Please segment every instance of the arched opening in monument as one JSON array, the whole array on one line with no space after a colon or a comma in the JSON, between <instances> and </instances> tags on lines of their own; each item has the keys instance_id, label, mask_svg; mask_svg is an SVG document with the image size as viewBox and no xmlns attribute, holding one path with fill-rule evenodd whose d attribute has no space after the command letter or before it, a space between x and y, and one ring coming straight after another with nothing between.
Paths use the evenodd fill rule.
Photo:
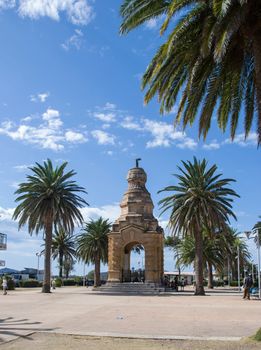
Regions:
<instances>
[{"instance_id":1,"label":"arched opening in monument","mask_svg":"<svg viewBox=\"0 0 261 350\"><path fill-rule=\"evenodd\" d=\"M128 244L127 244L124 249L124 262L122 282L144 282L145 280L145 249L143 245L138 242L132 242Z\"/></svg>"}]
</instances>

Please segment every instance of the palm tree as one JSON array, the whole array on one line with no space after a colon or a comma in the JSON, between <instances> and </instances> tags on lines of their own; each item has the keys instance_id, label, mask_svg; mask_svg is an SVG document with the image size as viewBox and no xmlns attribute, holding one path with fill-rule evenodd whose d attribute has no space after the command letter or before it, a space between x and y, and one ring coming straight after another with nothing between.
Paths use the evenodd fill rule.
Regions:
<instances>
[{"instance_id":1,"label":"palm tree","mask_svg":"<svg viewBox=\"0 0 261 350\"><path fill-rule=\"evenodd\" d=\"M104 220L101 216L98 220L90 220L85 226L82 231L82 234L79 235L77 239L77 254L80 259L85 263L93 263L95 266L94 283L94 287L100 286L100 262L107 263L108 259L108 234L111 228L111 224L108 219Z\"/></svg>"},{"instance_id":2,"label":"palm tree","mask_svg":"<svg viewBox=\"0 0 261 350\"><path fill-rule=\"evenodd\" d=\"M174 252L175 264L175 268L177 268L179 274L179 278L180 280L181 270L181 265L179 261L179 256L178 247L181 241L181 239L177 236L166 236L164 239L164 246L169 248L170 249Z\"/></svg>"},{"instance_id":3,"label":"palm tree","mask_svg":"<svg viewBox=\"0 0 261 350\"><path fill-rule=\"evenodd\" d=\"M176 123L182 122L184 128L189 124L193 124L198 112L200 116L199 125L199 134L205 137L210 127L213 114L218 106L217 119L219 127L224 131L229 124L231 128L231 136L233 140L238 124L240 112L244 105L245 111L244 122L245 136L249 135L255 114L257 117L258 145L261 141L261 32L260 23L261 19L260 2L255 0L208 0L204 1L182 0L124 0L120 10L123 20L120 30L122 34L126 33L151 19L165 18L159 33L163 34L169 29L168 38L160 47L148 67L143 77L142 88L148 88L144 99L147 104L157 93L161 105L160 109L162 113L171 111L177 99L182 94L179 104L179 109L176 116ZM169 30L170 24L174 25Z\"/></svg>"},{"instance_id":4,"label":"palm tree","mask_svg":"<svg viewBox=\"0 0 261 350\"><path fill-rule=\"evenodd\" d=\"M228 274L229 270L231 271L233 280L237 279L238 270L237 263L238 252L239 252L240 270L244 272L244 268L250 264L251 255L249 251L248 246L245 241L240 235L237 230L233 228L228 226L224 232L219 235L222 240L221 244L223 253L224 265L225 272L219 269L219 273L224 275Z\"/></svg>"},{"instance_id":5,"label":"palm tree","mask_svg":"<svg viewBox=\"0 0 261 350\"><path fill-rule=\"evenodd\" d=\"M217 166L214 165L208 169L206 160L201 161L194 158L193 164L191 161L182 162L184 168L178 167L181 174L173 175L179 180L178 185L169 186L158 192L173 192L159 202L163 213L170 210L170 215L169 224L173 234L174 235L182 234L183 236L192 235L195 239L195 276L196 286L195 295L204 295L203 276L203 230L206 229L210 232L220 231L225 229L230 216L236 219L236 217L232 210L233 195L239 197L234 190L227 187L231 182L236 180L226 178L222 179L220 178L222 174L216 174Z\"/></svg>"},{"instance_id":6,"label":"palm tree","mask_svg":"<svg viewBox=\"0 0 261 350\"><path fill-rule=\"evenodd\" d=\"M83 187L78 186L71 178L76 174L73 170L65 172L67 161L60 166L53 167L51 160L47 159L42 166L38 163L34 166L29 168L34 174L28 175L26 182L19 184L19 189L14 193L17 194L16 202L20 202L13 214L13 219L18 219L19 229L26 224L28 224L28 232L32 235L34 231L37 235L42 229L44 232L45 250L44 273L44 278L42 292L46 293L50 293L50 272L51 252L53 228L60 226L67 232L73 232L76 223L82 223L83 218L79 208L89 204L77 194L80 192L86 193Z\"/></svg>"},{"instance_id":7,"label":"palm tree","mask_svg":"<svg viewBox=\"0 0 261 350\"><path fill-rule=\"evenodd\" d=\"M209 233L203 230L202 235L203 233L203 265L204 269L208 272L208 288L213 288L213 266L216 270L222 268L224 264L223 253L223 247L220 241L222 235L214 234L211 238ZM177 260L177 264L181 266L188 266L194 264L195 260L195 236L186 236L178 242L175 248L175 256Z\"/></svg>"},{"instance_id":8,"label":"palm tree","mask_svg":"<svg viewBox=\"0 0 261 350\"><path fill-rule=\"evenodd\" d=\"M67 279L68 279L70 273L74 270L74 266L76 262L77 261L72 258L74 257L71 257L67 255L68 256L65 256L63 263L63 268L66 280Z\"/></svg>"},{"instance_id":9,"label":"palm tree","mask_svg":"<svg viewBox=\"0 0 261 350\"><path fill-rule=\"evenodd\" d=\"M63 229L64 228L58 228L60 229L56 230L54 235L52 239L52 255L53 259L54 259L58 258L59 264L59 277L62 278L63 276L63 272L65 261L69 260L73 260L76 256L75 243L74 237Z\"/></svg>"},{"instance_id":10,"label":"palm tree","mask_svg":"<svg viewBox=\"0 0 261 350\"><path fill-rule=\"evenodd\" d=\"M261 221L259 221L254 225L253 230L256 230L258 234L260 245L261 243ZM261 218L261 216L258 217Z\"/></svg>"}]
</instances>

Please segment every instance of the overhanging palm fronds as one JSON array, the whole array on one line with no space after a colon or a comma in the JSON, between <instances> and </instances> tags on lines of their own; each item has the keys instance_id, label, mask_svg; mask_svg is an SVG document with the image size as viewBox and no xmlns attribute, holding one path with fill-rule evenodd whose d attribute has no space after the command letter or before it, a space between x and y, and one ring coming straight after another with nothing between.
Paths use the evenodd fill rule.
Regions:
<instances>
[{"instance_id":1,"label":"overhanging palm fronds","mask_svg":"<svg viewBox=\"0 0 261 350\"><path fill-rule=\"evenodd\" d=\"M191 0L125 0L121 7L122 23L119 31L124 34L153 18L163 18L163 24L159 32L163 35L168 28L168 36L164 44L160 47L150 63L143 77L142 88L147 90L145 96L146 104L157 94L159 100L161 113L170 112L181 94L178 111L175 118L176 124L182 123L184 128L199 116L199 134L206 137L217 106L217 122L223 132L229 125L232 140L235 136L240 116L240 111L245 109L244 118L245 137L249 134L256 115L257 123L258 145L261 141L261 34L260 23L261 19L260 2L253 0L232 1L222 0L195 1Z\"/></svg>"}]
</instances>

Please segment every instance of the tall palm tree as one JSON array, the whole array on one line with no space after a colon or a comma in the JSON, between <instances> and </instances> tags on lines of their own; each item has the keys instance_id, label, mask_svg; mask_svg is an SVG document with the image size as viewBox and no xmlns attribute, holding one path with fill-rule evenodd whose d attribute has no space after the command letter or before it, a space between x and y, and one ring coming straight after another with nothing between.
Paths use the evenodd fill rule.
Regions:
<instances>
[{"instance_id":1,"label":"tall palm tree","mask_svg":"<svg viewBox=\"0 0 261 350\"><path fill-rule=\"evenodd\" d=\"M178 166L180 173L174 175L179 181L177 185L169 186L158 192L171 192L171 194L164 198L159 202L163 213L170 210L170 215L169 224L174 235L182 234L183 236L190 235L194 236L195 240L195 276L196 286L195 295L204 295L203 276L203 230L206 229L210 232L220 231L225 229L230 216L236 219L236 217L232 210L233 195L238 197L235 191L226 186L236 180L225 178L221 179L221 174L216 174L217 168L216 164L207 169L207 162L204 158L201 162L194 157L194 162L187 161L187 162L182 161L183 168Z\"/></svg>"},{"instance_id":2,"label":"tall palm tree","mask_svg":"<svg viewBox=\"0 0 261 350\"><path fill-rule=\"evenodd\" d=\"M178 247L182 239L177 236L166 236L164 239L164 246L170 249L174 252L175 264L175 268L177 268L179 274L179 278L180 278L181 272L181 265L179 259L179 252Z\"/></svg>"},{"instance_id":3,"label":"tall palm tree","mask_svg":"<svg viewBox=\"0 0 261 350\"><path fill-rule=\"evenodd\" d=\"M76 260L71 257L67 255L67 256L64 257L63 266L64 274L66 279L68 279L70 273L74 270L74 266L76 262Z\"/></svg>"},{"instance_id":4,"label":"tall palm tree","mask_svg":"<svg viewBox=\"0 0 261 350\"><path fill-rule=\"evenodd\" d=\"M144 99L147 104L157 93L161 105L160 109L162 113L171 111L177 99L182 95L176 117L176 123L182 122L184 128L189 124L193 124L198 112L200 116L199 125L199 134L205 137L210 127L213 114L217 108L217 119L219 127L224 131L229 124L233 140L238 124L240 112L243 106L245 110L244 119L245 137L249 134L255 115L257 116L258 145L261 141L261 30L260 26L261 16L261 8L260 1L254 0L208 0L204 1L184 0L124 0L121 9L123 21L119 31L124 34L150 20L155 18L164 19L160 31L161 35L168 29L168 36L165 42L161 45L148 67L143 77L142 88L148 88Z\"/></svg>"},{"instance_id":5,"label":"tall palm tree","mask_svg":"<svg viewBox=\"0 0 261 350\"><path fill-rule=\"evenodd\" d=\"M37 233L42 230L44 231L45 250L44 273L44 278L42 292L46 293L50 293L50 271L52 238L53 228L59 226L63 227L66 232L73 232L76 223L83 223L83 218L79 208L89 204L77 194L81 192L86 193L83 187L78 186L71 178L76 174L73 170L65 172L67 162L54 168L52 162L48 159L42 166L38 163L34 166L29 168L33 174L27 176L27 181L20 184L15 194L17 194L16 202L20 202L14 212L13 218L18 219L19 229L26 224L28 224L28 230L30 234Z\"/></svg>"},{"instance_id":6,"label":"tall palm tree","mask_svg":"<svg viewBox=\"0 0 261 350\"><path fill-rule=\"evenodd\" d=\"M203 230L202 235L203 233L203 265L204 269L208 272L208 288L213 288L213 266L216 270L222 268L224 264L223 253L223 247L220 240L221 235L215 233L211 238L209 233ZM181 266L188 266L194 264L195 260L195 236L186 236L178 242L175 248L175 256L177 260L177 264Z\"/></svg>"},{"instance_id":7,"label":"tall palm tree","mask_svg":"<svg viewBox=\"0 0 261 350\"><path fill-rule=\"evenodd\" d=\"M253 230L256 230L258 234L259 240L260 245L261 243L261 221L259 221L254 225ZM261 216L258 217L261 218Z\"/></svg>"},{"instance_id":8,"label":"tall palm tree","mask_svg":"<svg viewBox=\"0 0 261 350\"><path fill-rule=\"evenodd\" d=\"M59 264L59 277L62 278L63 276L64 265L65 261L69 260L73 260L76 256L75 243L75 239L72 235L67 232L62 228L58 228L60 229L56 230L53 236L52 241L52 255L53 259L54 259L58 258Z\"/></svg>"},{"instance_id":9,"label":"tall palm tree","mask_svg":"<svg viewBox=\"0 0 261 350\"><path fill-rule=\"evenodd\" d=\"M94 287L100 286L100 262L107 263L108 259L108 234L111 228L111 224L108 219L104 220L101 216L98 220L91 220L87 223L83 229L81 234L77 237L77 254L80 259L85 263L91 263L95 265L94 283Z\"/></svg>"},{"instance_id":10,"label":"tall palm tree","mask_svg":"<svg viewBox=\"0 0 261 350\"><path fill-rule=\"evenodd\" d=\"M224 259L226 259L229 267L232 273L232 277L235 281L237 279L238 271L237 261L238 251L239 253L239 260L240 270L244 272L244 267L250 264L251 255L249 251L248 246L244 239L240 235L237 230L230 227L229 226L223 235L225 242L223 253Z\"/></svg>"}]
</instances>

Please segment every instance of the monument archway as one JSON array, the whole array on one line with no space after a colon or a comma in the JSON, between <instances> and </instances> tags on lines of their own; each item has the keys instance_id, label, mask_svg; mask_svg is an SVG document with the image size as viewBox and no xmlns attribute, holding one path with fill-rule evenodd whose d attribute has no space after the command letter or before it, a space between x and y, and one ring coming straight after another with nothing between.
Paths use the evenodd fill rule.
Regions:
<instances>
[{"instance_id":1,"label":"monument archway","mask_svg":"<svg viewBox=\"0 0 261 350\"><path fill-rule=\"evenodd\" d=\"M130 254L131 250L135 245L139 244L143 246L145 251L145 282L161 284L163 276L163 248L164 240L163 229L158 225L158 221L153 214L153 210L154 206L150 194L147 190L145 185L147 180L147 176L144 170L136 164L136 167L129 170L127 177L128 183L128 188L124 195L120 205L121 209L121 215L114 223L111 231L108 236L109 242L108 249L108 282L126 282L130 279L127 277L131 270L130 261Z\"/></svg>"},{"instance_id":2,"label":"monument archway","mask_svg":"<svg viewBox=\"0 0 261 350\"><path fill-rule=\"evenodd\" d=\"M124 248L124 261L122 281L125 282L141 282L145 281L145 249L143 245L139 242L134 241L127 244Z\"/></svg>"}]
</instances>

